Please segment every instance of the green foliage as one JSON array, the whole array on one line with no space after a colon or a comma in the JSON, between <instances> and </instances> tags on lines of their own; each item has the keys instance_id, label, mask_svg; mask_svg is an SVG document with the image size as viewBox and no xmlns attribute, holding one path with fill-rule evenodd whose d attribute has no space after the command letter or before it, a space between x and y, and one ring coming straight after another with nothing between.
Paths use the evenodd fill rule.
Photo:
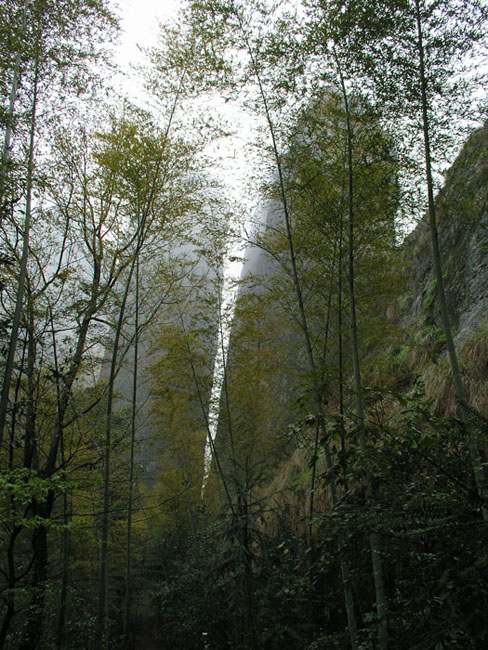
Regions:
<instances>
[{"instance_id":1,"label":"green foliage","mask_svg":"<svg viewBox=\"0 0 488 650\"><path fill-rule=\"evenodd\" d=\"M411 395L393 394L383 396L383 404L377 406L370 429L368 453L376 486L377 504L372 510L365 504L360 485L363 461L357 449L350 450L344 499L338 511L316 515L316 531L312 546L292 531L296 523L283 506L267 518L276 520L275 533L260 531L253 548L252 613L258 648L344 647L344 608L337 594L339 575L336 548L339 531L349 530L345 552L350 559L362 614L361 647L372 648L375 624L368 556L364 543L371 526L380 532L391 597L391 641L397 648L406 650L416 643L463 643L472 648L483 638L482 625L474 633L488 596L484 583L466 577L486 572L488 559L483 552L486 535L472 489L462 423L433 414L418 388ZM237 629L246 624L241 596L246 575L235 530L232 519L221 519L219 526L199 527L188 538L175 530L156 554L162 559L161 574L165 579L152 592L156 630L160 630L162 647L177 643L197 648L201 631L207 631L213 648L224 648ZM204 604L218 599L219 607L208 610Z\"/></svg>"},{"instance_id":2,"label":"green foliage","mask_svg":"<svg viewBox=\"0 0 488 650\"><path fill-rule=\"evenodd\" d=\"M438 372L447 337L430 319L440 284L431 282L420 308L427 313L423 329L406 338L396 317L414 297L401 286L404 259L398 252L397 222L418 169L421 92L418 83L417 5L424 31L430 127L436 154L444 154L454 113L461 126L464 79L451 77L457 61L483 42L484 7L475 1L307 2L297 15L266 2L189 2L179 23L164 29L164 50L152 52L152 88L168 112L168 128L163 131L154 115L126 104L95 127L64 128L62 118L37 125L43 149L35 171L36 210L33 221L26 297L6 434L0 476L1 572L6 581L0 608L9 637L1 646L26 648L28 625L36 630L29 647L80 649L94 646L99 521L106 517L109 566L108 647L151 646L201 650L204 634L214 650L344 650L350 642L342 573L347 566L358 622L358 650L376 648L377 608L370 552L371 533L379 535L387 591L389 646L398 650L477 649L488 645L485 619L488 602L488 539L466 443L470 426L483 441L487 424L442 417L412 384L413 356L422 347ZM200 169L202 149L214 128L169 134L175 112L183 98L217 88L227 101L236 97L268 122L269 130L260 142L264 174L254 186L288 203L289 224L274 223L256 242L277 261L268 278L252 278L240 292L231 333L211 476L201 495L219 304L222 223L209 251L206 239L213 224L214 186ZM16 126L7 184L2 187L2 342L9 332L21 230L16 222L26 174L24 147L32 99L29 87L35 64L41 66L39 92L49 100L82 91L104 22L114 24L104 1L28 2L28 29L22 28L23 1L8 0L0 5L1 126ZM121 638L128 485L127 388L121 379L109 445L102 440L106 395L100 348L110 346L126 271L140 251L134 242L143 219L148 232L141 256L142 347L154 353L150 371L140 375L152 415L138 422L132 553L133 591L129 637ZM346 284L348 174L346 165L348 136L352 138L357 312L367 421L365 430L355 421ZM17 53L21 52L22 81L14 112L7 107ZM310 380L316 379L328 426L319 437ZM484 205L482 196L465 189L458 205L464 215ZM112 453L107 497L102 505L102 456ZM304 327L309 327L311 351L317 370L314 378L301 342ZM120 326L128 350L134 337L130 313ZM211 260L204 280L194 267L196 254ZM478 332L474 355L484 358L485 332ZM294 299L297 282L302 289L304 319ZM351 103L347 117L339 82L343 81ZM59 636L61 606L66 605L63 642ZM364 476L370 471L373 496L366 493ZM192 252L187 256L167 255L181 247ZM281 187L269 168L278 165ZM323 446L332 454L326 470ZM464 174L457 185L469 187Z\"/></svg>"},{"instance_id":3,"label":"green foliage","mask_svg":"<svg viewBox=\"0 0 488 650\"><path fill-rule=\"evenodd\" d=\"M46 503L51 492L62 493L74 488L76 484L68 479L64 470L55 473L48 478L43 478L34 470L22 467L11 470L1 470L0 475L0 522L16 527L29 528L35 528L41 525L56 528L63 526L58 522L52 521L47 517L40 515L33 515L29 513L31 502Z\"/></svg>"},{"instance_id":4,"label":"green foliage","mask_svg":"<svg viewBox=\"0 0 488 650\"><path fill-rule=\"evenodd\" d=\"M426 310L430 308L434 300L436 295L437 280L438 279L434 278L431 283L429 287L425 298L422 304L422 309Z\"/></svg>"}]
</instances>

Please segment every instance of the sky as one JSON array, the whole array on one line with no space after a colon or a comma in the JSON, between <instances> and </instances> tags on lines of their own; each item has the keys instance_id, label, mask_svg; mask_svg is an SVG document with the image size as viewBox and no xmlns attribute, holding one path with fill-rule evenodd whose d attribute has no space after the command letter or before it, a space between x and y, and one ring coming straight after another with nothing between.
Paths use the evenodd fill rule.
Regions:
<instances>
[{"instance_id":1,"label":"sky","mask_svg":"<svg viewBox=\"0 0 488 650\"><path fill-rule=\"evenodd\" d=\"M158 24L174 17L182 4L182 0L119 0L117 4L112 2L117 14L121 17L122 32L117 52L117 62L126 72L130 72L131 64L144 63L144 57L139 48L156 45L158 38ZM244 156L235 155L237 151L242 151L245 144L242 140L242 131L247 132L245 125L248 119L242 114L235 113L232 117L242 120L244 128L236 128L240 136L228 139L214 151L219 170L218 174L225 183L229 200L240 199L244 213L251 214L258 197L250 197L246 206L241 199L247 194L244 189L246 182L246 162ZM221 325L214 368L214 376L209 417L210 426L207 438L205 454L205 475L202 487L202 493L205 489L210 466L211 454L210 436L215 437L217 433L218 414L224 374L223 370L227 353L231 328L230 322L224 320ZM236 245L230 245L224 260L224 286L222 296L224 311L232 310L237 292L235 281L241 276L242 264L240 260L241 248ZM142 90L137 80L137 73L132 73L132 79L125 78L121 83L123 91L136 100L140 98Z\"/></svg>"},{"instance_id":2,"label":"sky","mask_svg":"<svg viewBox=\"0 0 488 650\"><path fill-rule=\"evenodd\" d=\"M249 146L254 138L253 134L257 120L231 102L227 102L218 97L208 99L198 110L208 108L209 112L215 116L220 115L226 122L226 130L230 131L234 130L234 134L220 140L213 144L205 153L213 160L211 173L223 184L225 194L229 202L237 206L237 218L247 231L252 231L254 219L253 214L259 199L249 188L250 169L255 165L253 147ZM121 20L121 32L116 50L116 62L125 73L118 84L123 94L140 106L149 107L153 101L145 101L146 94L139 75L132 66L146 62L141 49L157 45L158 41L159 24L167 22L176 17L178 11L184 4L184 0L110 0L112 7ZM241 270L238 263L235 269L230 270L231 275L238 276ZM240 257L234 248L229 254L230 258Z\"/></svg>"},{"instance_id":3,"label":"sky","mask_svg":"<svg viewBox=\"0 0 488 650\"><path fill-rule=\"evenodd\" d=\"M114 12L120 19L121 30L119 36L119 42L115 50L115 60L124 73L124 78L120 83L120 87L124 95L128 95L131 99L136 100L141 97L141 86L137 73L132 70L132 66L145 63L145 58L140 48L155 46L158 41L158 26L176 16L179 8L182 4L182 0L110 0L110 4Z\"/></svg>"},{"instance_id":4,"label":"sky","mask_svg":"<svg viewBox=\"0 0 488 650\"><path fill-rule=\"evenodd\" d=\"M140 48L158 45L158 25L176 17L178 10L184 5L184 0L109 0L115 12L121 19L121 33L119 39L120 43L116 49L116 61L125 74L119 85L122 92L138 105L145 106L143 98L145 94L138 73L132 69L134 65L146 63ZM225 120L230 120L239 136L228 138L217 146L215 155L220 158L218 165L225 177L225 184L229 186L229 191L236 199L238 194L247 205L247 210L251 210L254 201L247 200L247 193L244 189L247 164L244 154L244 149L250 137L251 121L250 117L235 106L223 106L223 102L215 98L214 112L220 114Z\"/></svg>"},{"instance_id":5,"label":"sky","mask_svg":"<svg viewBox=\"0 0 488 650\"><path fill-rule=\"evenodd\" d=\"M158 21L163 22L175 16L181 4L181 0L112 0L112 5L121 19L122 32L121 37L121 43L118 49L118 58L121 65L125 66L142 59L137 46L148 46L155 45L157 41Z\"/></svg>"}]
</instances>

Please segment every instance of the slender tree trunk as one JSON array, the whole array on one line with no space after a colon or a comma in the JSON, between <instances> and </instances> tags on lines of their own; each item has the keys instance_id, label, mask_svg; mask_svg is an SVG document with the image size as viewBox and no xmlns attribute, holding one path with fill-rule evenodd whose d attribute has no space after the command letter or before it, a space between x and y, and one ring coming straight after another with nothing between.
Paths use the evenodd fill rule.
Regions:
<instances>
[{"instance_id":1,"label":"slender tree trunk","mask_svg":"<svg viewBox=\"0 0 488 650\"><path fill-rule=\"evenodd\" d=\"M477 428L480 424L473 423L473 418L477 416L469 409L463 381L451 328L444 283L436 217L436 209L434 197L434 187L432 171L431 150L429 127L429 104L427 96L427 80L425 70L425 57L420 0L414 0L417 28L417 45L419 61L419 78L421 94L422 122L424 145L425 169L428 199L428 209L434 270L437 283L436 289L439 301L443 331L445 335L447 348L456 394L462 410L464 418L468 428L468 443L475 480L482 507L483 520L488 523L488 509L486 505L486 500L488 496L486 477L484 473L478 437L472 430Z\"/></svg>"},{"instance_id":2,"label":"slender tree trunk","mask_svg":"<svg viewBox=\"0 0 488 650\"><path fill-rule=\"evenodd\" d=\"M338 329L338 355L339 377L339 406L340 428L341 450L342 457L341 462L345 465L345 455L346 451L345 444L344 398L344 371L343 348L343 289L342 285L343 281L343 215L341 206L339 230L339 252L338 275L338 319L337 323Z\"/></svg>"},{"instance_id":3,"label":"slender tree trunk","mask_svg":"<svg viewBox=\"0 0 488 650\"><path fill-rule=\"evenodd\" d=\"M134 255L134 259L130 266L128 277L126 281L123 297L119 311L112 350L107 402L104 447L103 476L103 495L102 518L101 548L97 615L95 633L95 650L101 650L108 647L108 632L107 627L106 604L108 585L108 539L110 512L110 480L111 458L112 428L112 421L115 381L116 377L119 345L125 314L125 310L135 265L135 259L138 254L137 250ZM139 238L138 245L143 240ZM139 237L141 238L141 231Z\"/></svg>"},{"instance_id":4,"label":"slender tree trunk","mask_svg":"<svg viewBox=\"0 0 488 650\"><path fill-rule=\"evenodd\" d=\"M42 624L44 612L44 599L47 576L47 528L43 525L39 525L33 535L32 543L34 563L33 564L33 586L31 592L31 601L27 619L23 634L23 637L18 650L34 650L38 647L42 632ZM32 509L34 516L47 518L49 509L44 504L34 503Z\"/></svg>"},{"instance_id":5,"label":"slender tree trunk","mask_svg":"<svg viewBox=\"0 0 488 650\"><path fill-rule=\"evenodd\" d=\"M316 477L316 472L318 457L318 453L320 433L320 428L316 426L314 439L314 443L312 463L312 473L310 485L309 504L309 521L308 525L309 543L312 547L313 543L313 526L314 504ZM326 363L328 348L332 299L332 289L334 281L334 269L336 261L336 245L334 245L330 284L327 305L324 342L322 353L322 364L321 383L325 383Z\"/></svg>"},{"instance_id":6,"label":"slender tree trunk","mask_svg":"<svg viewBox=\"0 0 488 650\"><path fill-rule=\"evenodd\" d=\"M17 581L15 555L15 542L22 529L20 526L15 526L10 534L7 551L8 581L9 592L7 606L0 630L0 650L3 650L7 639L10 626L16 612L15 605L15 588ZM13 456L15 441L15 437L17 406L19 402L19 393L21 384L22 370L25 365L25 358L27 347L26 341L23 347L21 363L20 365L21 371L18 375L16 380L14 404L9 440L9 462L8 467L11 471L14 465L13 460ZM15 516L16 505L13 498L11 498L11 508Z\"/></svg>"},{"instance_id":7,"label":"slender tree trunk","mask_svg":"<svg viewBox=\"0 0 488 650\"><path fill-rule=\"evenodd\" d=\"M0 631L0 650L4 649L9 629L14 616L16 612L15 605L15 587L17 582L15 556L14 548L16 540L21 530L21 526L15 526L10 534L7 552L8 580L7 611L6 610Z\"/></svg>"},{"instance_id":8,"label":"slender tree trunk","mask_svg":"<svg viewBox=\"0 0 488 650\"><path fill-rule=\"evenodd\" d=\"M27 615L19 650L35 650L39 645L43 629L44 607L44 599L48 575L47 568L48 546L48 531L46 525L40 522L32 533L32 547L33 569L30 604ZM35 382L34 376L37 350L34 327L34 307L28 281L27 330L27 396L24 453L24 467L38 470L38 457L36 433ZM49 494L45 503L33 499L31 506L33 516L46 520L50 515L53 503L53 495Z\"/></svg>"},{"instance_id":9,"label":"slender tree trunk","mask_svg":"<svg viewBox=\"0 0 488 650\"><path fill-rule=\"evenodd\" d=\"M235 492L239 495L240 489L240 483L237 468L237 457L234 440L234 434L230 401L230 396L228 383L227 362L227 356L225 347L223 321L224 315L222 311L222 304L219 296L219 321L220 339L222 359L223 387L223 394L227 419L227 426L231 448L233 479Z\"/></svg>"},{"instance_id":10,"label":"slender tree trunk","mask_svg":"<svg viewBox=\"0 0 488 650\"><path fill-rule=\"evenodd\" d=\"M130 623L131 613L132 581L132 545L132 522L134 479L134 468L136 425L138 390L138 371L139 349L139 257L136 261L135 278L135 301L134 344L132 399L131 410L131 426L129 460L128 494L127 511L126 546L125 591L125 596L123 620L123 631L125 648L129 649L131 644L131 634L132 632Z\"/></svg>"},{"instance_id":11,"label":"slender tree trunk","mask_svg":"<svg viewBox=\"0 0 488 650\"><path fill-rule=\"evenodd\" d=\"M244 583L243 597L245 614L242 638L244 642L242 646L246 650L256 650L257 646L257 642L254 621L254 577L252 567L252 555L249 532L248 491L247 484L240 493L237 500L237 524L239 532L239 536L240 550L244 567L243 579ZM241 573L240 566L237 573Z\"/></svg>"},{"instance_id":12,"label":"slender tree trunk","mask_svg":"<svg viewBox=\"0 0 488 650\"><path fill-rule=\"evenodd\" d=\"M0 649L3 650L7 637L8 631L15 614L15 602L13 593L10 593L7 599L7 607L2 624L0 631ZM10 580L9 582L9 591L13 591L13 587L10 586Z\"/></svg>"},{"instance_id":13,"label":"slender tree trunk","mask_svg":"<svg viewBox=\"0 0 488 650\"><path fill-rule=\"evenodd\" d=\"M66 490L63 493L63 522L64 526L63 533L62 558L62 570L58 622L57 626L56 645L58 649L62 650L64 645L66 613L67 608L70 556L69 505L68 500L68 494ZM56 380L56 392L58 419L61 411L61 398L60 377L58 360L56 336L53 313L50 304L49 309L53 348L54 365ZM60 441L61 468L66 469L65 447L64 438L64 433L62 430Z\"/></svg>"},{"instance_id":14,"label":"slender tree trunk","mask_svg":"<svg viewBox=\"0 0 488 650\"><path fill-rule=\"evenodd\" d=\"M8 352L5 365L4 378L0 399L0 448L2 444L7 417L8 404L11 380L14 367L23 302L25 285L27 273L27 267L29 248L29 240L31 221L32 191L33 180L34 150L38 93L38 63L36 59L34 75L33 92L30 127L27 167L25 213L23 235L23 242L14 315L9 340Z\"/></svg>"},{"instance_id":15,"label":"slender tree trunk","mask_svg":"<svg viewBox=\"0 0 488 650\"><path fill-rule=\"evenodd\" d=\"M292 279L294 286L309 367L311 376L312 388L317 414L318 425L322 436L324 453L328 475L328 480L332 503L335 508L339 502L333 462L329 444L321 391L318 379L318 374L313 353L310 332L306 315L301 285L298 270L286 189L281 160L276 139L274 127L265 93L253 51L249 44L244 26L241 21L241 27L251 60L262 101L272 143L272 147L278 174L280 193L282 202ZM342 551L345 545L345 536L341 532L339 544L339 558L344 592L350 643L352 650L357 650L358 646L357 635L357 626L350 577L349 567Z\"/></svg>"},{"instance_id":16,"label":"slender tree trunk","mask_svg":"<svg viewBox=\"0 0 488 650\"><path fill-rule=\"evenodd\" d=\"M26 326L27 340L27 365L26 369L27 391L24 443L24 456L23 467L30 468L38 469L37 454L36 427L35 381L35 369L37 354L37 350L36 339L34 329L34 306L32 303L29 282L27 282L28 286L27 293L28 294L26 312L27 322Z\"/></svg>"},{"instance_id":17,"label":"slender tree trunk","mask_svg":"<svg viewBox=\"0 0 488 650\"><path fill-rule=\"evenodd\" d=\"M57 629L56 647L62 650L64 645L65 626L67 606L69 578L70 560L71 551L69 523L70 519L68 494L66 490L63 493L63 523L64 527L63 532L62 559L62 568L61 585L59 601L59 611ZM61 463L65 468L65 462L64 439L62 439L60 447Z\"/></svg>"},{"instance_id":18,"label":"slender tree trunk","mask_svg":"<svg viewBox=\"0 0 488 650\"><path fill-rule=\"evenodd\" d=\"M20 80L21 64L21 53L19 48L16 55L9 98L9 103L6 115L6 125L2 150L0 173L0 221L2 218L2 213L5 203L4 193L9 161L10 161L10 153L13 129L13 119L19 84ZM24 0L21 28L22 35L25 31L27 16L27 10L28 0Z\"/></svg>"},{"instance_id":19,"label":"slender tree trunk","mask_svg":"<svg viewBox=\"0 0 488 650\"><path fill-rule=\"evenodd\" d=\"M339 74L343 97L346 120L347 140L348 199L348 223L349 227L348 248L348 275L350 314L350 324L357 417L360 434L360 445L365 465L364 476L367 505L371 511L374 504L374 498L371 475L367 453L365 420L362 390L357 329L355 295L355 265L354 242L354 193L352 129L348 96L344 78L337 57L335 57ZM383 570L379 534L372 530L369 534L369 539L371 552L376 601L376 609L378 621L378 650L387 650L388 642L387 617L387 610Z\"/></svg>"}]
</instances>

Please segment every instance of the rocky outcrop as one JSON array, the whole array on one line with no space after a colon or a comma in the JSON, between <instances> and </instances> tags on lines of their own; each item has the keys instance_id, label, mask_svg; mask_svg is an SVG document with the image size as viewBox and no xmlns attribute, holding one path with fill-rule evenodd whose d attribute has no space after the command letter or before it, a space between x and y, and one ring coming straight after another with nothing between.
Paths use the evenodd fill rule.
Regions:
<instances>
[{"instance_id":1,"label":"rocky outcrop","mask_svg":"<svg viewBox=\"0 0 488 650\"><path fill-rule=\"evenodd\" d=\"M488 317L488 124L471 135L446 177L445 183L436 199L439 236L448 305L456 340L459 344ZM409 280L411 298L406 321L418 326L441 325L432 260L429 225L425 217L405 242L404 251L410 265Z\"/></svg>"}]
</instances>

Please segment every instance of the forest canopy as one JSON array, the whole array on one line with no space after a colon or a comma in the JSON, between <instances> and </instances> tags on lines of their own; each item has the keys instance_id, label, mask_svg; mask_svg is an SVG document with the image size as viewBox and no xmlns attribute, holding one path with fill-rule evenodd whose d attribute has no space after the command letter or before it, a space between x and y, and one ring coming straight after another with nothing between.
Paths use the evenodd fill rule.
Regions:
<instances>
[{"instance_id":1,"label":"forest canopy","mask_svg":"<svg viewBox=\"0 0 488 650\"><path fill-rule=\"evenodd\" d=\"M114 48L120 22L109 0L4 0L0 6L0 241L0 650L100 649L371 650L479 649L488 643L487 471L488 395L487 194L486 59L488 6L481 0L313 0L275 3L267 0L185 0L176 19L160 26L159 45L145 50L144 96L132 100L115 90ZM247 164L241 196L230 192Z\"/></svg>"}]
</instances>

